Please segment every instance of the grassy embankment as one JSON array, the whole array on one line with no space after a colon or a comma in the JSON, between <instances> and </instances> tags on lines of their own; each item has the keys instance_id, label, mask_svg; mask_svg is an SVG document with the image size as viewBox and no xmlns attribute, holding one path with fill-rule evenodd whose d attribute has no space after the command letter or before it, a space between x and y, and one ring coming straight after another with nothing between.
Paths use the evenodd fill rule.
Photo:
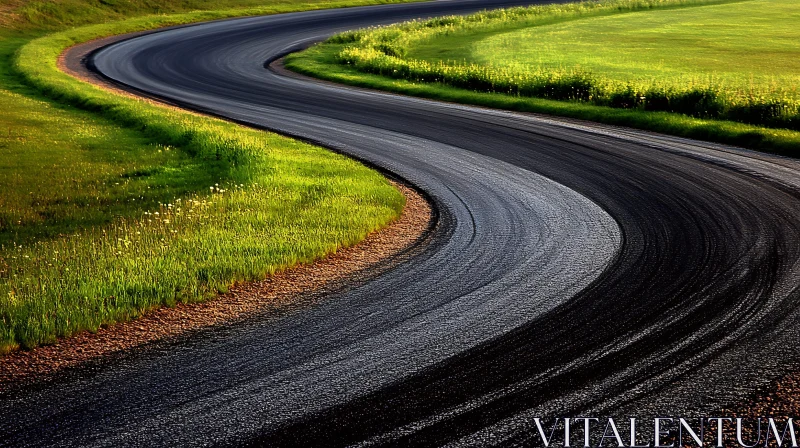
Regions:
<instances>
[{"instance_id":1,"label":"grassy embankment","mask_svg":"<svg viewBox=\"0 0 800 448\"><path fill-rule=\"evenodd\" d=\"M318 46L286 58L289 69L330 80L425 97L514 110L545 113L633 127L797 156L800 145L800 48L795 43L800 40L800 3L790 0L613 0L491 11L464 17L451 17L343 33Z\"/></svg>"},{"instance_id":2,"label":"grassy embankment","mask_svg":"<svg viewBox=\"0 0 800 448\"><path fill-rule=\"evenodd\" d=\"M381 0L314 1L264 0L109 0L0 1L0 261L0 353L41 344L84 330L94 331L104 324L135 318L153 307L203 300L236 282L258 279L298 263L307 262L354 243L393 220L401 211L405 200L382 176L354 161L322 149L275 135L114 95L60 73L55 63L59 53L70 45L103 36L182 23L228 17L385 2Z\"/></svg>"}]
</instances>

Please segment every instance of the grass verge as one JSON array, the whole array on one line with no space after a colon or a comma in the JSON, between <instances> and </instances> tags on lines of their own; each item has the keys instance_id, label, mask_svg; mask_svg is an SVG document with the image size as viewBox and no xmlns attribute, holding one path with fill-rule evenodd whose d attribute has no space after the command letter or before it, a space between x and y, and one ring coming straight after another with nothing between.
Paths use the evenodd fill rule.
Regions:
<instances>
[{"instance_id":1,"label":"grass verge","mask_svg":"<svg viewBox=\"0 0 800 448\"><path fill-rule=\"evenodd\" d=\"M573 68L553 72L545 67L525 72L466 61L462 63L435 62L438 54L450 58L471 52L494 37L536 33L546 34L551 27L579 26L597 20L617 19L628 24L632 14L643 15L674 14L683 11L702 11L707 8L740 8L745 3L686 0L621 0L601 3L594 2L492 11L469 16L417 21L386 27L343 33L302 53L288 56L286 67L298 72L334 81L437 99L505 109L551 114L632 127L796 156L800 141L800 133L778 127L784 125L790 127L798 123L797 100L788 88L781 91L781 100L763 95L738 103L729 92L723 94L722 86L689 86L680 90L677 85L661 85L643 90L632 84L613 84L612 88ZM736 117L760 123L756 125L720 119L724 117Z\"/></svg>"},{"instance_id":2,"label":"grass verge","mask_svg":"<svg viewBox=\"0 0 800 448\"><path fill-rule=\"evenodd\" d=\"M60 0L52 2L0 2L0 105L5 108L0 120L0 301L0 353L52 342L57 338L139 316L156 307L204 300L236 282L256 280L299 263L309 262L356 242L395 219L404 207L404 197L379 174L357 162L318 147L211 118L198 116L113 94L58 71L57 56L69 46L96 38L158 27L228 17L380 3L376 1L305 2L197 1L154 2L145 0L118 3L116 7L90 0ZM155 7L172 11L259 3L258 7L147 16L47 33L73 25L153 12Z\"/></svg>"}]
</instances>

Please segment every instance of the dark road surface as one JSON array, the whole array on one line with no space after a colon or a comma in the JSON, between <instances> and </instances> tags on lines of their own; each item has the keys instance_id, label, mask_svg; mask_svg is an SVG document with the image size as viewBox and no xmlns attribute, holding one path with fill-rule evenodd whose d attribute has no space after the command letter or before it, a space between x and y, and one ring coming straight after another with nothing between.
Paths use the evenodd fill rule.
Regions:
<instances>
[{"instance_id":1,"label":"dark road surface","mask_svg":"<svg viewBox=\"0 0 800 448\"><path fill-rule=\"evenodd\" d=\"M594 415L706 415L797 365L800 268L800 164L793 161L715 145L623 129L435 102L340 87L265 70L265 63L343 29L515 3L455 1L320 11L224 21L154 33L107 47L93 58L98 71L118 82L188 107L317 142L385 168L429 193L441 215L429 246L390 271L306 309L223 328L167 346L156 346L119 361L70 374L55 383L26 388L0 397L0 446L192 446L209 445L332 446L359 444L468 445L516 445L538 438L531 417Z\"/></svg>"}]
</instances>

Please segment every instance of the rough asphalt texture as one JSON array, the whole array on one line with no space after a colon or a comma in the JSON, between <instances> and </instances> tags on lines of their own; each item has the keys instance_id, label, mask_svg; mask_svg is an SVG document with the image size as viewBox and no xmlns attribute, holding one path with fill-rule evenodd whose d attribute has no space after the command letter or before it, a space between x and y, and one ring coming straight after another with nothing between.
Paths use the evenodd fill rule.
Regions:
<instances>
[{"instance_id":1,"label":"rough asphalt texture","mask_svg":"<svg viewBox=\"0 0 800 448\"><path fill-rule=\"evenodd\" d=\"M471 445L517 445L538 437L530 418L587 415L701 415L722 406L796 366L800 265L800 164L790 160L649 133L448 104L346 88L266 71L264 64L340 30L410 18L471 11L523 2L454 1L321 11L223 21L150 34L110 46L95 55L93 63L102 74L129 87L195 109L311 140L386 168L429 192L440 212L440 223L429 248L389 273L312 308L268 320L258 320L138 353L118 363L72 373L56 383L33 386L0 397L0 444L19 446L190 446L209 445L332 446L358 444Z\"/></svg>"}]
</instances>

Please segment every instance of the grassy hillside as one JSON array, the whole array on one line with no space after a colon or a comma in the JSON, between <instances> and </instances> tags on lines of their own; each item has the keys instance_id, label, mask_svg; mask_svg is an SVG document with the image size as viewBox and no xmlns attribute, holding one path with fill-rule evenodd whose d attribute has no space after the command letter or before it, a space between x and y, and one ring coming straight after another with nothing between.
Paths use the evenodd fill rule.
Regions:
<instances>
[{"instance_id":1,"label":"grassy hillside","mask_svg":"<svg viewBox=\"0 0 800 448\"><path fill-rule=\"evenodd\" d=\"M369 30L344 33L302 54L289 57L288 67L324 78L435 98L588 119L796 155L800 135L800 101L796 71L800 30L796 25L800 4L791 0L612 0L514 9L409 23Z\"/></svg>"},{"instance_id":2,"label":"grassy hillside","mask_svg":"<svg viewBox=\"0 0 800 448\"><path fill-rule=\"evenodd\" d=\"M0 23L11 32L25 31L38 34L44 31L54 31L76 26L117 21L134 17L205 11L220 11L236 9L241 10L263 8L291 10L298 10L299 5L304 8L336 6L334 2L327 0L305 0L301 2L294 0L31 0L0 0Z\"/></svg>"},{"instance_id":3,"label":"grassy hillside","mask_svg":"<svg viewBox=\"0 0 800 448\"><path fill-rule=\"evenodd\" d=\"M0 213L0 352L52 342L56 338L138 316L154 307L206 299L234 282L257 279L300 262L307 262L358 241L398 216L405 200L382 176L354 161L310 145L213 119L191 115L117 96L64 75L56 69L56 56L70 44L112 34L207 19L381 2L377 1L196 0L176 1L120 0L69 0L29 1L0 0Z\"/></svg>"}]
</instances>

